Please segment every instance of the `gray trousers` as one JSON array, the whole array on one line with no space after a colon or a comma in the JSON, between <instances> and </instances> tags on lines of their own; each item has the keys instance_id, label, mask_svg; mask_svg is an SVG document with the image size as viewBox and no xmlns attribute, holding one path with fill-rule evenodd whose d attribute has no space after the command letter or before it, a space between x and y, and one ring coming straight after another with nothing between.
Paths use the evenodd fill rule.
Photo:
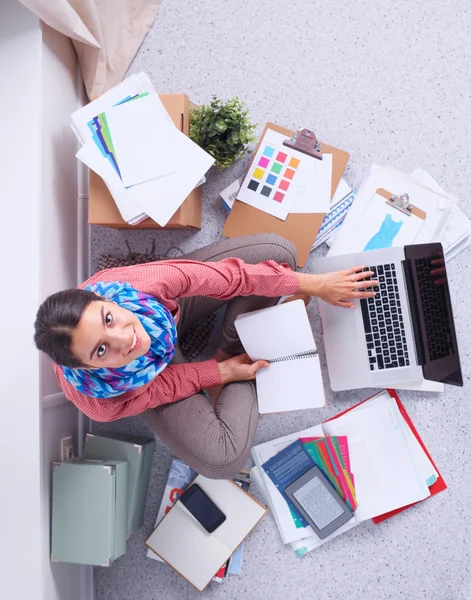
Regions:
<instances>
[{"instance_id":1,"label":"gray trousers","mask_svg":"<svg viewBox=\"0 0 471 600\"><path fill-rule=\"evenodd\" d=\"M224 386L214 407L204 394L198 393L186 399L146 411L143 416L150 427L175 455L202 475L216 479L229 479L239 472L249 457L259 418L255 384L251 381L229 383ZM280 263L287 263L292 269L296 270L296 249L292 243L275 234L260 234L216 242L181 258L204 262L221 260L230 257L240 258L247 263L255 264L270 259ZM279 298L250 296L234 298L228 302L205 297L180 298L181 316L178 328L180 336L196 322L227 303L219 348L233 355L242 354L243 350L233 323L239 314L274 305Z\"/></svg>"}]
</instances>

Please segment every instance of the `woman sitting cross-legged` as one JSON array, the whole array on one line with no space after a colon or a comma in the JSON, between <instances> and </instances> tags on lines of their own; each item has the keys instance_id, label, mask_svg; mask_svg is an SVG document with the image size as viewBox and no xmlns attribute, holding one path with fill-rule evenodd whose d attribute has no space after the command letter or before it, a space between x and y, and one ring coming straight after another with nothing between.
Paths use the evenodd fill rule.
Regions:
<instances>
[{"instance_id":1,"label":"woman sitting cross-legged","mask_svg":"<svg viewBox=\"0 0 471 600\"><path fill-rule=\"evenodd\" d=\"M347 308L354 306L350 299L371 297L375 292L365 290L378 282L362 280L372 272L358 272L362 267L323 275L296 273L296 252L293 244L274 234L260 234L216 243L178 259L105 270L97 273L76 289L59 292L46 299L38 310L35 326L35 344L53 360L55 373L65 396L90 418L99 421L109 421L141 414L153 430L173 453L201 474L213 478L231 478L241 469L248 458L258 422L256 391L253 380L257 370L269 366L265 361L252 362L244 353L234 325L237 315L277 304L280 296L299 294L319 297L330 303ZM213 360L182 364L177 339L197 322L223 305L227 305L219 347ZM201 391L223 386L213 406Z\"/></svg>"}]
</instances>

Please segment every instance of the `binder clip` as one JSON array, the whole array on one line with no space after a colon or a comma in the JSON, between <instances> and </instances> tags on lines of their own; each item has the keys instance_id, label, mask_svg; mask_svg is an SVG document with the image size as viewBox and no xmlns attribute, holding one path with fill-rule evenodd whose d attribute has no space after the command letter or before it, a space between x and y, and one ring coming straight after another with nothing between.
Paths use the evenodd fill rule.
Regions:
<instances>
[{"instance_id":1,"label":"binder clip","mask_svg":"<svg viewBox=\"0 0 471 600\"><path fill-rule=\"evenodd\" d=\"M306 129L301 129L290 138L283 141L283 145L293 149L317 159L322 160L321 146L312 130Z\"/></svg>"},{"instance_id":2,"label":"binder clip","mask_svg":"<svg viewBox=\"0 0 471 600\"><path fill-rule=\"evenodd\" d=\"M414 208L412 204L409 199L409 195L406 193L398 195L392 194L390 198L385 200L388 204L396 208L409 216L411 216L413 208Z\"/></svg>"}]
</instances>

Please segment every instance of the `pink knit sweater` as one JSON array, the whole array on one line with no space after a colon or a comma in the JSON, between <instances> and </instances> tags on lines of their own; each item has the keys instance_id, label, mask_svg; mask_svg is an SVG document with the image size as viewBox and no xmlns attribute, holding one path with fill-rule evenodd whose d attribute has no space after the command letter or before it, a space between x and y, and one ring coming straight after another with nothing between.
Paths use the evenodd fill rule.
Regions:
<instances>
[{"instance_id":1,"label":"pink knit sweater","mask_svg":"<svg viewBox=\"0 0 471 600\"><path fill-rule=\"evenodd\" d=\"M126 281L138 290L152 295L172 312L174 319L178 323L181 309L175 299L194 296L203 296L229 300L234 297L254 295L272 297L293 294L299 291L299 281L288 265L268 261L251 266L234 257L217 262L200 262L184 260L170 260L105 270L97 273L79 287L100 281ZM97 421L111 421L140 414L146 410L186 398L201 390L222 383L217 361L212 359L197 363L171 364L148 384L140 388L109 399L92 398L77 391L65 378L60 367L54 364L56 377L67 398L89 417Z\"/></svg>"}]
</instances>

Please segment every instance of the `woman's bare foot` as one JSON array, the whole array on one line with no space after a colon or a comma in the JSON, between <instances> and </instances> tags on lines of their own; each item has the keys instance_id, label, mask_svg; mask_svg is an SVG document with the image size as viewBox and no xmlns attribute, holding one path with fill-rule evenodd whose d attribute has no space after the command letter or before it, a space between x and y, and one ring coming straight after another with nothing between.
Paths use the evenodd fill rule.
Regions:
<instances>
[{"instance_id":1,"label":"woman's bare foot","mask_svg":"<svg viewBox=\"0 0 471 600\"><path fill-rule=\"evenodd\" d=\"M303 293L298 293L285 299L282 303L285 303L301 299L304 301L306 308L313 297Z\"/></svg>"}]
</instances>

